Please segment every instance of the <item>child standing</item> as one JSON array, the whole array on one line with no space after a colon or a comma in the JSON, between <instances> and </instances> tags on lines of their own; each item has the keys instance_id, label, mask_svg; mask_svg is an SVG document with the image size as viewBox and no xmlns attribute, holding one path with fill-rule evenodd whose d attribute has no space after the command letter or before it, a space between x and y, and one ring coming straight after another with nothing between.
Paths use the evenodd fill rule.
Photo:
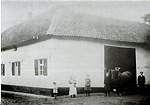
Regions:
<instances>
[{"instance_id":1,"label":"child standing","mask_svg":"<svg viewBox=\"0 0 150 105\"><path fill-rule=\"evenodd\" d=\"M58 99L56 98L58 93L58 88L56 82L53 82L53 94L55 99Z\"/></svg>"},{"instance_id":2,"label":"child standing","mask_svg":"<svg viewBox=\"0 0 150 105\"><path fill-rule=\"evenodd\" d=\"M87 76L85 80L85 86L84 91L85 89L86 96L90 96L91 88L91 80L88 74L87 75Z\"/></svg>"}]
</instances>

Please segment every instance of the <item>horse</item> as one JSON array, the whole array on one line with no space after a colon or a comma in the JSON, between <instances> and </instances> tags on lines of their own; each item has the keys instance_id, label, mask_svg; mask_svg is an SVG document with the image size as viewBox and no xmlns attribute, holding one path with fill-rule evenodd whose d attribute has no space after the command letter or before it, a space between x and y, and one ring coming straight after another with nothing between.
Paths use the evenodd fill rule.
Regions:
<instances>
[{"instance_id":1,"label":"horse","mask_svg":"<svg viewBox=\"0 0 150 105\"><path fill-rule=\"evenodd\" d=\"M123 89L124 90L128 90L126 91L128 92L131 86L130 81L132 77L132 73L129 71L125 71L121 73L120 71L115 69L111 69L110 73L111 75L111 85L112 89L115 89L117 94L118 95L122 94Z\"/></svg>"}]
</instances>

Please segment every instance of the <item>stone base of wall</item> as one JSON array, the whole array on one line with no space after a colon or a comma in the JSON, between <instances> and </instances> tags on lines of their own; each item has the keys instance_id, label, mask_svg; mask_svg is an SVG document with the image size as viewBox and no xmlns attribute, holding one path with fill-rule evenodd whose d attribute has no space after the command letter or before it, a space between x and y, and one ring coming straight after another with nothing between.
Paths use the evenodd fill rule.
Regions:
<instances>
[{"instance_id":1,"label":"stone base of wall","mask_svg":"<svg viewBox=\"0 0 150 105\"><path fill-rule=\"evenodd\" d=\"M40 95L53 96L52 94L52 90L50 87L49 89L47 88L30 87L22 86L10 85L2 84L1 87L2 90L9 91L21 92L26 93L35 94ZM58 94L59 96L64 95L68 95L69 93L69 88L67 87L59 87L58 90ZM92 93L99 93L104 92L104 87L92 87ZM83 94L84 92L84 87L77 87L77 93L79 94Z\"/></svg>"},{"instance_id":2,"label":"stone base of wall","mask_svg":"<svg viewBox=\"0 0 150 105\"><path fill-rule=\"evenodd\" d=\"M52 90L53 89L49 88L50 89L46 88L30 87L22 86L10 85L2 84L1 86L1 90L9 91L20 92L34 94L40 95L53 96L52 91ZM139 91L138 87L131 87L130 89L126 90L127 89L123 90L123 92L121 93L126 94L135 94L139 93ZM64 95L68 95L69 93L69 88L67 87L59 87L58 90L58 95L60 96ZM105 92L104 87L92 87L92 89L91 93L103 93ZM150 95L150 85L146 85L144 90L143 91L144 94ZM77 87L77 93L80 94L84 94L84 87ZM111 91L113 91L112 89Z\"/></svg>"}]
</instances>

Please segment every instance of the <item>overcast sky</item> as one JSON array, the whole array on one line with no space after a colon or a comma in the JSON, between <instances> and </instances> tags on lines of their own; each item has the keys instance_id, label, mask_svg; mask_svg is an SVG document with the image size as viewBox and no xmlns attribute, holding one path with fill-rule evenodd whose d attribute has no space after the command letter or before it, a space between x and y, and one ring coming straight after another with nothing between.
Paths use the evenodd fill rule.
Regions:
<instances>
[{"instance_id":1,"label":"overcast sky","mask_svg":"<svg viewBox=\"0 0 150 105\"><path fill-rule=\"evenodd\" d=\"M83 1L85 2L80 3L79 1L76 5L76 8L80 7L80 9L78 9L82 12L85 12L92 15L97 15L105 17L109 17L117 19L141 22L142 24L143 20L141 17L148 13L150 13L150 1L130 1L132 2L126 1L122 1L112 2L112 0L108 0L107 2L102 1L98 2L93 1L91 4L91 2L87 2L84 0ZM4 0L2 1L2 5L1 22L2 22L1 29L2 32L12 26L22 22L26 20L28 12L32 12L34 17L35 16L39 14L40 14L45 11L53 5L53 2L43 2L46 1L50 1L48 0L41 0L19 0L20 1L25 1L23 2L18 2L15 0ZM62 4L68 4L67 2L63 2ZM37 2L32 2L35 1ZM75 0L77 1L79 0Z\"/></svg>"}]
</instances>

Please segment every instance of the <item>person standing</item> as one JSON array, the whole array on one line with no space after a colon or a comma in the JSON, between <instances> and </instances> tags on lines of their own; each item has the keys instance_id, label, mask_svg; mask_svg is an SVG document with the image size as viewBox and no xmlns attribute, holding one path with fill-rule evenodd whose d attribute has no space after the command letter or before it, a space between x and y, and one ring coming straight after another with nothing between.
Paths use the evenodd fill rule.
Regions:
<instances>
[{"instance_id":1,"label":"person standing","mask_svg":"<svg viewBox=\"0 0 150 105\"><path fill-rule=\"evenodd\" d=\"M58 89L56 82L53 82L53 94L55 99L57 99Z\"/></svg>"},{"instance_id":2,"label":"person standing","mask_svg":"<svg viewBox=\"0 0 150 105\"><path fill-rule=\"evenodd\" d=\"M106 76L104 80L104 84L105 86L104 85L105 89L105 96L109 96L108 95L110 96L111 83L111 78L110 73L107 69L106 74Z\"/></svg>"},{"instance_id":3,"label":"person standing","mask_svg":"<svg viewBox=\"0 0 150 105\"><path fill-rule=\"evenodd\" d=\"M143 93L145 86L145 76L144 76L142 71L141 71L139 76L138 77L138 81L139 89L139 93Z\"/></svg>"},{"instance_id":4,"label":"person standing","mask_svg":"<svg viewBox=\"0 0 150 105\"><path fill-rule=\"evenodd\" d=\"M122 93L121 89L122 91L122 82L120 69L122 68L118 67L115 67L116 73L116 90L117 96L121 96Z\"/></svg>"},{"instance_id":5,"label":"person standing","mask_svg":"<svg viewBox=\"0 0 150 105\"><path fill-rule=\"evenodd\" d=\"M69 84L69 94L71 97L71 98L76 96L77 95L76 82L76 78L74 76L74 79L71 75L70 77Z\"/></svg>"},{"instance_id":6,"label":"person standing","mask_svg":"<svg viewBox=\"0 0 150 105\"><path fill-rule=\"evenodd\" d=\"M84 88L86 96L90 96L91 88L91 80L88 74L87 77L85 79L85 88Z\"/></svg>"}]
</instances>

